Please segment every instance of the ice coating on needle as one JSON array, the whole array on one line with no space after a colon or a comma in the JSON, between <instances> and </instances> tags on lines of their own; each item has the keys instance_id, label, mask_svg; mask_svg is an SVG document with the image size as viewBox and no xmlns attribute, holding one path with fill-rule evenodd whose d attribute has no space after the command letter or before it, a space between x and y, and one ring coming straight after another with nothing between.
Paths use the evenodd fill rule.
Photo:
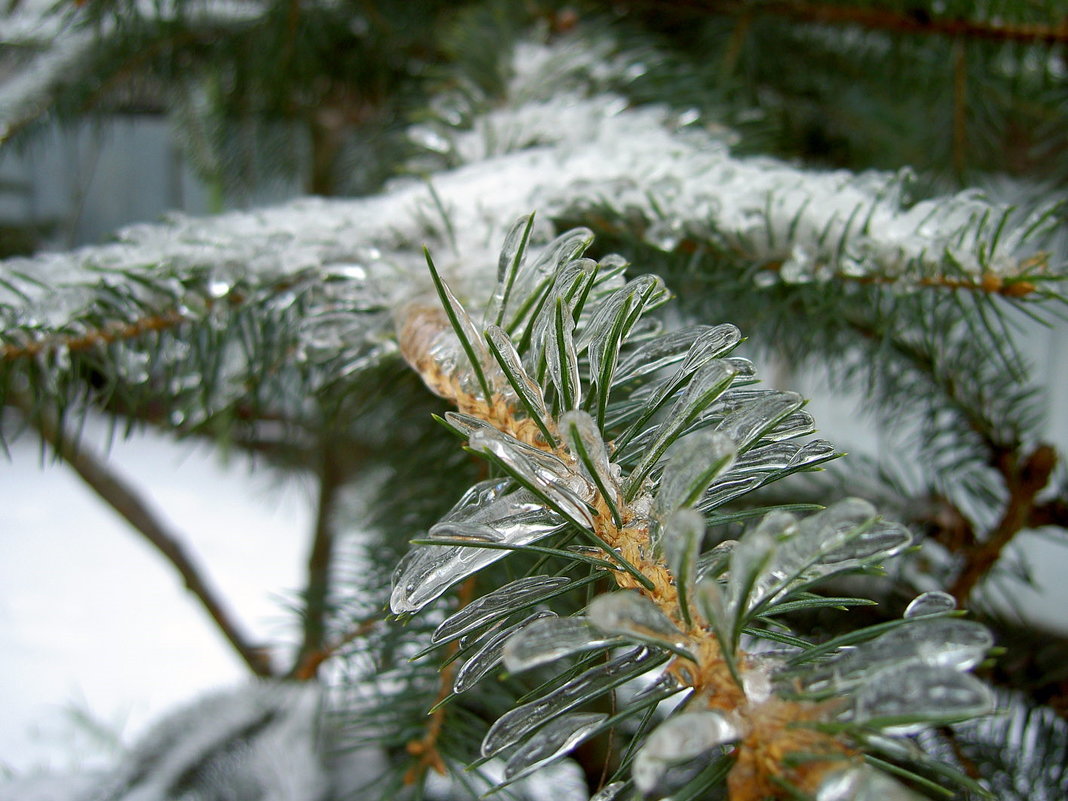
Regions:
<instances>
[{"instance_id":1,"label":"ice coating on needle","mask_svg":"<svg viewBox=\"0 0 1068 801\"><path fill-rule=\"evenodd\" d=\"M473 502L468 494L451 514L430 529L431 537L470 539L470 545L430 545L414 548L402 560L394 574L394 583L390 603L392 611L397 614L417 611L436 598L451 585L507 555L507 550L474 547L479 541L514 546L532 543L558 530L561 522L557 516L548 511L528 492L521 490L497 496L482 505Z\"/></svg>"},{"instance_id":2,"label":"ice coating on needle","mask_svg":"<svg viewBox=\"0 0 1068 801\"><path fill-rule=\"evenodd\" d=\"M587 616L592 624L606 633L621 635L631 639L678 648L685 647L683 634L652 600L634 591L623 590L599 595L592 600L587 609Z\"/></svg>"},{"instance_id":3,"label":"ice coating on needle","mask_svg":"<svg viewBox=\"0 0 1068 801\"><path fill-rule=\"evenodd\" d=\"M683 505L691 505L701 498L708 486L718 475L730 469L737 452L736 443L728 437L717 431L702 430L679 439L667 452L665 465L654 506L654 513L661 519L665 520Z\"/></svg>"},{"instance_id":4,"label":"ice coating on needle","mask_svg":"<svg viewBox=\"0 0 1068 801\"><path fill-rule=\"evenodd\" d=\"M455 638L486 625L516 609L523 608L561 590L570 584L571 580L564 577L533 576L521 578L508 583L476 599L442 622L431 637L434 642L444 642Z\"/></svg>"},{"instance_id":5,"label":"ice coating on needle","mask_svg":"<svg viewBox=\"0 0 1068 801\"><path fill-rule=\"evenodd\" d=\"M991 690L974 676L949 667L924 664L920 665L904 665L879 672L876 678L860 687L852 697L852 719L869 725L891 729L896 733L909 733L923 729L928 723L962 720L990 712L994 706Z\"/></svg>"},{"instance_id":6,"label":"ice coating on needle","mask_svg":"<svg viewBox=\"0 0 1068 801\"><path fill-rule=\"evenodd\" d=\"M456 675L453 686L453 693L463 693L483 678L502 661L504 647L511 637L537 621L551 617L555 614L546 610L535 612L517 623L494 632L483 640L476 650L468 656Z\"/></svg>"},{"instance_id":7,"label":"ice coating on needle","mask_svg":"<svg viewBox=\"0 0 1068 801\"><path fill-rule=\"evenodd\" d=\"M608 647L622 642L620 637L606 636L604 632L592 626L585 616L550 618L534 622L516 634L504 645L503 656L505 664L510 671L518 673L578 652Z\"/></svg>"},{"instance_id":8,"label":"ice coating on needle","mask_svg":"<svg viewBox=\"0 0 1068 801\"><path fill-rule=\"evenodd\" d=\"M505 768L505 776L509 779L516 779L526 775L564 755L589 736L609 717L605 713L570 713L555 718L521 745L508 761Z\"/></svg>"},{"instance_id":9,"label":"ice coating on needle","mask_svg":"<svg viewBox=\"0 0 1068 801\"><path fill-rule=\"evenodd\" d=\"M662 657L654 651L642 648L625 653L605 664L590 669L543 697L514 708L497 719L482 741L481 755L488 757L520 741L524 736L558 715L607 692L653 667Z\"/></svg>"},{"instance_id":10,"label":"ice coating on needle","mask_svg":"<svg viewBox=\"0 0 1068 801\"><path fill-rule=\"evenodd\" d=\"M911 791L884 773L864 763L859 763L831 773L821 782L815 796L815 801L923 801L924 797Z\"/></svg>"},{"instance_id":11,"label":"ice coating on needle","mask_svg":"<svg viewBox=\"0 0 1068 801\"><path fill-rule=\"evenodd\" d=\"M993 644L992 636L987 628L976 622L954 618L938 617L927 618L919 617L858 645L841 651L807 676L806 683L811 687L819 687L830 683L840 691L868 681L875 681L876 674L883 669L911 664L950 668L961 671L970 669L983 660Z\"/></svg>"}]
</instances>

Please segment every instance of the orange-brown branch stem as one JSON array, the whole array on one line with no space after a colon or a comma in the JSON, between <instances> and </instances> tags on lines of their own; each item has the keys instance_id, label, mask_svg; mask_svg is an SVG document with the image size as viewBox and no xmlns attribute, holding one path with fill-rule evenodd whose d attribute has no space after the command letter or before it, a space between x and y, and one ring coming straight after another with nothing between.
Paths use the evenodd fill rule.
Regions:
<instances>
[{"instance_id":1,"label":"orange-brown branch stem","mask_svg":"<svg viewBox=\"0 0 1068 801\"><path fill-rule=\"evenodd\" d=\"M422 779L428 769L432 769L440 775L445 775L448 771L437 745L445 720L447 707L437 706L451 694L458 663L454 660L441 670L439 681L439 691L434 704L437 708L431 713L422 738L410 741L406 745L407 752L418 758L407 771L404 777L404 785L412 785ZM463 608L473 600L476 580L473 575L461 584L458 595L458 608ZM460 645L457 640L448 645L446 652L447 657L452 657Z\"/></svg>"}]
</instances>

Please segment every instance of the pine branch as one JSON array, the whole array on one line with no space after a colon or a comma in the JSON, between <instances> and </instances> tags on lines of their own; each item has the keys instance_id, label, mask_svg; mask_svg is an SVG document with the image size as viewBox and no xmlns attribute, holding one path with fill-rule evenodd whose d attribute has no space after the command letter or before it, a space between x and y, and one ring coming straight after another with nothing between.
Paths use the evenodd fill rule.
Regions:
<instances>
[{"instance_id":1,"label":"pine branch","mask_svg":"<svg viewBox=\"0 0 1068 801\"><path fill-rule=\"evenodd\" d=\"M1000 521L994 530L980 543L965 553L965 565L950 591L960 604L966 603L975 587L996 563L1005 547L1012 541L1016 534L1028 526L1036 505L1035 498L1045 488L1057 463L1057 452L1048 444L1041 444L1029 455L1021 466L1017 467L1017 454L1012 451L1004 451L998 454L995 464L1005 483L1009 496L1007 505Z\"/></svg>"},{"instance_id":2,"label":"pine branch","mask_svg":"<svg viewBox=\"0 0 1068 801\"><path fill-rule=\"evenodd\" d=\"M96 494L121 516L171 564L181 577L186 587L202 605L223 635L254 675L264 677L273 675L268 653L263 647L253 643L241 629L219 594L194 562L181 540L170 531L131 485L113 471L84 445L63 432L55 418L42 410L34 410L28 399L9 396L9 400L22 410L26 419L53 449L56 455L63 459Z\"/></svg>"},{"instance_id":3,"label":"pine branch","mask_svg":"<svg viewBox=\"0 0 1068 801\"><path fill-rule=\"evenodd\" d=\"M303 640L292 672L295 676L300 670L308 670L320 655L326 652L327 615L331 588L331 567L335 545L333 526L339 493L345 477L336 449L329 444L324 444L320 478L319 492L313 540L307 563L307 577L304 595L305 605L303 616Z\"/></svg>"},{"instance_id":4,"label":"pine branch","mask_svg":"<svg viewBox=\"0 0 1068 801\"><path fill-rule=\"evenodd\" d=\"M796 2L774 2L758 6L760 12L791 18L796 20L841 25L856 25L874 30L882 30L896 33L933 35L945 37L1039 44L1068 43L1068 21L1056 26L956 18L935 18L921 8L904 12L828 4Z\"/></svg>"},{"instance_id":5,"label":"pine branch","mask_svg":"<svg viewBox=\"0 0 1068 801\"><path fill-rule=\"evenodd\" d=\"M175 327L188 320L187 316L177 310L173 310L147 316L129 323L114 323L75 336L53 335L37 340L20 344L7 344L0 346L0 360L12 361L64 349L68 351L83 351L122 340L134 339L148 333L164 331Z\"/></svg>"},{"instance_id":6,"label":"pine branch","mask_svg":"<svg viewBox=\"0 0 1068 801\"><path fill-rule=\"evenodd\" d=\"M298 681L309 681L314 679L321 665L335 655L344 647L368 634L382 623L384 618L380 615L362 621L345 634L321 649L307 654L296 662L290 673L290 677Z\"/></svg>"},{"instance_id":7,"label":"pine branch","mask_svg":"<svg viewBox=\"0 0 1068 801\"><path fill-rule=\"evenodd\" d=\"M406 745L407 752L419 759L410 766L404 777L404 785L411 785L421 781L428 769L432 769L440 775L446 775L447 768L437 746L445 721L447 708L441 703L453 692L453 684L458 664L453 659L440 671L439 682L439 689L422 738L409 741ZM477 577L471 575L460 587L458 593L459 609L466 607L474 598ZM454 641L447 646L447 657L452 657L459 648L459 641Z\"/></svg>"},{"instance_id":8,"label":"pine branch","mask_svg":"<svg viewBox=\"0 0 1068 801\"><path fill-rule=\"evenodd\" d=\"M979 275L958 276L941 274L929 275L868 273L859 275L839 270L830 273L834 280L849 284L889 286L907 285L926 289L959 290L1016 299L1033 296L1040 292L1040 284L1030 279L1049 272L1049 254L1044 252L1022 259L1016 266L1016 273L1004 275L989 270ZM613 221L601 214L586 214L581 220L597 233L613 237L633 238L635 232L620 222ZM709 241L684 236L670 250L683 254L701 254L710 247ZM782 273L785 262L781 259L763 262L758 268L761 272ZM734 249L731 255L745 262L759 261L759 257L740 249Z\"/></svg>"},{"instance_id":9,"label":"pine branch","mask_svg":"<svg viewBox=\"0 0 1068 801\"><path fill-rule=\"evenodd\" d=\"M1055 25L1036 23L1020 23L952 17L936 18L920 6L900 11L824 3L811 3L782 0L778 2L755 3L733 0L686 0L672 4L675 8L703 14L718 13L776 16L798 21L832 25L849 25L901 34L912 34L1030 44L1054 44L1068 42L1068 21ZM630 0L629 5L662 7L662 4Z\"/></svg>"}]
</instances>

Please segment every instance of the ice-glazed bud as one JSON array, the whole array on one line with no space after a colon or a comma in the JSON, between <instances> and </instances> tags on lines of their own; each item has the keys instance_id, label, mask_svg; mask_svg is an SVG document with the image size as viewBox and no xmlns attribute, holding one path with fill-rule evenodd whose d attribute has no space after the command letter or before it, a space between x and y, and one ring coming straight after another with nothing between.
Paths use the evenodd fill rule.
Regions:
<instances>
[{"instance_id":1,"label":"ice-glazed bud","mask_svg":"<svg viewBox=\"0 0 1068 801\"><path fill-rule=\"evenodd\" d=\"M609 715L602 713L572 713L562 715L551 721L524 742L516 751L508 761L505 768L505 779L514 780L520 778L548 764L565 755L585 739L594 733Z\"/></svg>"},{"instance_id":2,"label":"ice-glazed bud","mask_svg":"<svg viewBox=\"0 0 1068 801\"><path fill-rule=\"evenodd\" d=\"M815 801L923 801L924 797L914 793L884 773L864 763L859 763L828 774L821 783L815 794Z\"/></svg>"},{"instance_id":3,"label":"ice-glazed bud","mask_svg":"<svg viewBox=\"0 0 1068 801\"><path fill-rule=\"evenodd\" d=\"M565 618L549 618L535 622L518 633L505 644L503 654L506 667L516 673L555 661L560 658L574 653L606 647L623 642L620 638L606 635L600 630L593 627L585 617L569 617Z\"/></svg>"},{"instance_id":4,"label":"ice-glazed bud","mask_svg":"<svg viewBox=\"0 0 1068 801\"><path fill-rule=\"evenodd\" d=\"M942 614L953 611L956 607L956 600L952 595L941 591L931 591L917 596L907 607L903 616L907 618Z\"/></svg>"},{"instance_id":5,"label":"ice-glazed bud","mask_svg":"<svg viewBox=\"0 0 1068 801\"><path fill-rule=\"evenodd\" d=\"M625 590L599 595L592 600L587 610L587 615L591 623L606 633L615 634L645 642L677 648L684 648L684 636L675 625L652 600L635 591Z\"/></svg>"},{"instance_id":6,"label":"ice-glazed bud","mask_svg":"<svg viewBox=\"0 0 1068 801\"><path fill-rule=\"evenodd\" d=\"M720 713L711 709L684 713L670 717L656 728L648 737L636 756L632 768L632 774L636 787L646 795L657 789L672 766L680 765L696 758L719 746L736 741L742 735L737 726Z\"/></svg>"}]
</instances>

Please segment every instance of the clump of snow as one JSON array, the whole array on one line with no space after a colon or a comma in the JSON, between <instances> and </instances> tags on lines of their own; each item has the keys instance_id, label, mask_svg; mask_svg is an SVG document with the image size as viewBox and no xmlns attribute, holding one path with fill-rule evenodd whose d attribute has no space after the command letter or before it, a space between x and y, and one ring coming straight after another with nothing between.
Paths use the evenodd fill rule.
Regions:
<instances>
[{"instance_id":1,"label":"clump of snow","mask_svg":"<svg viewBox=\"0 0 1068 801\"><path fill-rule=\"evenodd\" d=\"M842 276L930 277L947 273L1015 275L1030 253L1027 239L1041 213L1021 214L973 189L909 204L907 188L911 175L907 169L897 173L806 170L771 158L732 157L720 131L662 106L629 107L624 96L590 88L608 84L613 71L618 83L640 65L609 57L607 47L588 47L585 41L562 40L550 46L517 48L510 102L490 109L466 125L454 125L446 118L416 129L416 141L433 141L432 150L445 155L451 163L471 164L537 147L553 150L556 175L544 178L533 192L539 207L563 214L599 204L648 222L647 239L670 250L684 238L715 242L753 262L781 262L783 280L803 281ZM599 73L588 61L603 57Z\"/></svg>"},{"instance_id":2,"label":"clump of snow","mask_svg":"<svg viewBox=\"0 0 1068 801\"><path fill-rule=\"evenodd\" d=\"M357 367L388 350L389 311L414 296L431 291L420 247L429 246L440 270L461 297L486 297L494 279L497 249L513 219L534 210L540 215L533 246L547 242L553 217L574 219L585 211L605 211L659 248L674 249L685 239L711 243L753 263L778 265L777 280L800 281L878 274L902 281L952 273L1014 275L1030 254L1025 235L1032 221L971 191L908 205L905 174L805 170L774 159L733 157L719 132L661 106L629 107L621 95L581 88L618 83L644 68L585 40L562 40L550 45L525 44L517 48L511 85L514 97L476 116L444 114L414 132L456 166L426 180L400 179L380 195L354 200L301 199L281 206L202 219L183 217L125 228L113 244L0 262L0 322L8 332L78 331L77 321L91 314L100 281L132 293L147 308L187 307L193 317L203 305L190 285L217 298L243 283L263 289L321 282L323 289L306 295L300 354L320 356L371 341L377 347L352 358ZM128 280L133 273L173 285L173 291L148 290ZM1007 215L997 248L990 247L994 231ZM330 325L351 312L342 331Z\"/></svg>"}]
</instances>

